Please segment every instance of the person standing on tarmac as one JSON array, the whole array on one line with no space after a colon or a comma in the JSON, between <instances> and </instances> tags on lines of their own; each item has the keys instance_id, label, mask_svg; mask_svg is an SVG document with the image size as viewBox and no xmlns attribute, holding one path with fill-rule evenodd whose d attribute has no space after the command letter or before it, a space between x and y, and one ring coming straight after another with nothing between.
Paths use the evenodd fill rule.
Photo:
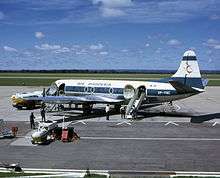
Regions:
<instances>
[{"instance_id":1,"label":"person standing on tarmac","mask_svg":"<svg viewBox=\"0 0 220 178\"><path fill-rule=\"evenodd\" d=\"M35 120L34 122L35 117L33 113L34 112L31 112L30 119L30 123L31 129L35 129Z\"/></svg>"},{"instance_id":2,"label":"person standing on tarmac","mask_svg":"<svg viewBox=\"0 0 220 178\"><path fill-rule=\"evenodd\" d=\"M41 109L40 113L41 111L42 122L45 122L46 121L45 112L45 108L41 108Z\"/></svg>"},{"instance_id":3,"label":"person standing on tarmac","mask_svg":"<svg viewBox=\"0 0 220 178\"><path fill-rule=\"evenodd\" d=\"M109 120L110 108L109 104L107 104L105 108L106 116L106 120Z\"/></svg>"},{"instance_id":4,"label":"person standing on tarmac","mask_svg":"<svg viewBox=\"0 0 220 178\"><path fill-rule=\"evenodd\" d=\"M124 119L125 119L125 106L121 106L120 110L121 118Z\"/></svg>"}]
</instances>

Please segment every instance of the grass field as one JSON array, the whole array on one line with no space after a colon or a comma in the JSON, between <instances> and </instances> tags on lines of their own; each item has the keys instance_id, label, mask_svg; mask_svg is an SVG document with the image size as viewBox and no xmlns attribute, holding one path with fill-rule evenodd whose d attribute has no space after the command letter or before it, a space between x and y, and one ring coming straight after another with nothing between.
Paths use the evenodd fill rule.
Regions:
<instances>
[{"instance_id":1,"label":"grass field","mask_svg":"<svg viewBox=\"0 0 220 178\"><path fill-rule=\"evenodd\" d=\"M0 73L0 86L48 86L53 82L59 79L99 79L120 80L138 80L142 81L155 80L163 78L169 77L173 74L130 74L132 73L126 74L112 73ZM211 86L220 86L220 74L206 74L202 76L209 79L209 81L208 85Z\"/></svg>"}]
</instances>

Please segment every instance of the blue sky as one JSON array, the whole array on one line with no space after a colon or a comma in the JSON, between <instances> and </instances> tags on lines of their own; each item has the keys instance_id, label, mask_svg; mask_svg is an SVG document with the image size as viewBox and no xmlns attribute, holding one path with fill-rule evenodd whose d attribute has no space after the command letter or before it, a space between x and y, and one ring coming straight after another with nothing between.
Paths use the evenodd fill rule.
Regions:
<instances>
[{"instance_id":1,"label":"blue sky","mask_svg":"<svg viewBox=\"0 0 220 178\"><path fill-rule=\"evenodd\" d=\"M201 69L212 70L220 70L220 0L214 0L119 0L40 0L36 1L32 0L0 0L0 70L9 69L120 69L168 69L175 70L178 66L185 50L192 49L196 52Z\"/></svg>"}]
</instances>

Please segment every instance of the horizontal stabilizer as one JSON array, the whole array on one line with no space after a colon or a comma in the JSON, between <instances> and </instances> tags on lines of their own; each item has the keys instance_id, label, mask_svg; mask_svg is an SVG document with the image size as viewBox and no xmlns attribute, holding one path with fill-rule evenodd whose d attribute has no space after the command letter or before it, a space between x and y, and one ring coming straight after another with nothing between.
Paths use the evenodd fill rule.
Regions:
<instances>
[{"instance_id":1,"label":"horizontal stabilizer","mask_svg":"<svg viewBox=\"0 0 220 178\"><path fill-rule=\"evenodd\" d=\"M200 91L195 88L190 88L192 87L187 86L182 83L178 81L170 80L169 82L176 90L179 94L192 93L199 93Z\"/></svg>"}]
</instances>

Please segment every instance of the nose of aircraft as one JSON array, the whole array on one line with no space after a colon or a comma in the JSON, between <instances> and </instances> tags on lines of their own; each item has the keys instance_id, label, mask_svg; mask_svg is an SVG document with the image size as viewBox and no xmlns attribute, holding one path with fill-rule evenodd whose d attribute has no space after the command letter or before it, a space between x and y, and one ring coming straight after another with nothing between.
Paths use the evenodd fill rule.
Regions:
<instances>
[{"instance_id":1,"label":"nose of aircraft","mask_svg":"<svg viewBox=\"0 0 220 178\"><path fill-rule=\"evenodd\" d=\"M12 95L11 98L12 103L17 104L17 103L22 101L23 100L19 97L15 95Z\"/></svg>"},{"instance_id":2,"label":"nose of aircraft","mask_svg":"<svg viewBox=\"0 0 220 178\"><path fill-rule=\"evenodd\" d=\"M16 97L17 96L13 95L11 97L12 100L16 99Z\"/></svg>"}]
</instances>

